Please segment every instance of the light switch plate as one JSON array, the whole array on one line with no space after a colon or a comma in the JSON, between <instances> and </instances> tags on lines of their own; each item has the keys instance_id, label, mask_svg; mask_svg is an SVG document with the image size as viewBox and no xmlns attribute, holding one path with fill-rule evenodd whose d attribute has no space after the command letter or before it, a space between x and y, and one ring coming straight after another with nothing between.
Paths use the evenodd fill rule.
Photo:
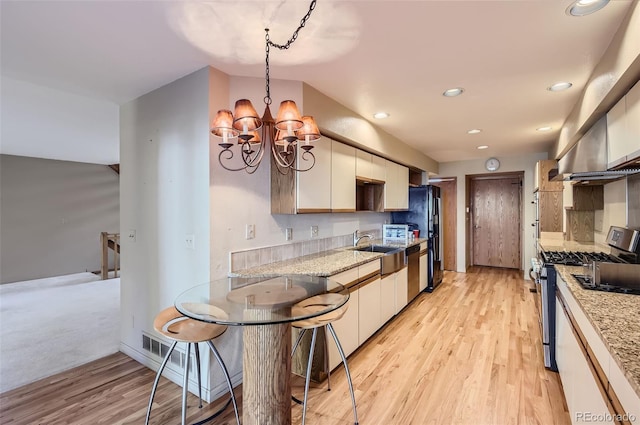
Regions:
<instances>
[{"instance_id":1,"label":"light switch plate","mask_svg":"<svg viewBox=\"0 0 640 425\"><path fill-rule=\"evenodd\" d=\"M292 240L292 233L293 229L291 228L286 228L285 233L285 239L288 241Z\"/></svg>"},{"instance_id":2,"label":"light switch plate","mask_svg":"<svg viewBox=\"0 0 640 425\"><path fill-rule=\"evenodd\" d=\"M247 224L246 227L245 237L247 240L256 238L255 237L255 225L253 224Z\"/></svg>"},{"instance_id":3,"label":"light switch plate","mask_svg":"<svg viewBox=\"0 0 640 425\"><path fill-rule=\"evenodd\" d=\"M318 237L318 226L316 225L312 225L311 228L311 237L314 238Z\"/></svg>"},{"instance_id":4,"label":"light switch plate","mask_svg":"<svg viewBox=\"0 0 640 425\"><path fill-rule=\"evenodd\" d=\"M129 229L128 234L128 240L131 242L136 242L136 230L134 229Z\"/></svg>"},{"instance_id":5,"label":"light switch plate","mask_svg":"<svg viewBox=\"0 0 640 425\"><path fill-rule=\"evenodd\" d=\"M185 237L185 245L187 249L191 249L191 250L195 249L195 235L193 234L186 234Z\"/></svg>"}]
</instances>

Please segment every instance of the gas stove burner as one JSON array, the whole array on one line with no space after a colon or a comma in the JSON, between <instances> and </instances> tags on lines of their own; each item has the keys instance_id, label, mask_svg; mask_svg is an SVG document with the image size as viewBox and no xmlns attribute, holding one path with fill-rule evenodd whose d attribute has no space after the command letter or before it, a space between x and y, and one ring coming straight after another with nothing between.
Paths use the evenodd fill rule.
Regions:
<instances>
[{"instance_id":1,"label":"gas stove burner","mask_svg":"<svg viewBox=\"0 0 640 425\"><path fill-rule=\"evenodd\" d=\"M588 276L572 274L573 277L577 280L581 287L588 290L592 290L604 292L627 294L640 295L640 289L636 288L631 288L607 284L608 283L600 284L592 283L592 279Z\"/></svg>"},{"instance_id":2,"label":"gas stove burner","mask_svg":"<svg viewBox=\"0 0 640 425\"><path fill-rule=\"evenodd\" d=\"M601 252L583 252L561 251L543 251L542 255L544 262L548 264L560 264L574 266L581 266L592 261L621 263L621 261L617 257Z\"/></svg>"}]
</instances>

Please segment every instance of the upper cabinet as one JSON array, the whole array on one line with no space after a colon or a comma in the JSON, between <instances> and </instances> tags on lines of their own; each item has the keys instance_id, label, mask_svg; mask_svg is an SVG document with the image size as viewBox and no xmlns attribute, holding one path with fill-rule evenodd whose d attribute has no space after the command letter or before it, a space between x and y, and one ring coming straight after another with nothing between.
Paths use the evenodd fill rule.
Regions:
<instances>
[{"instance_id":1,"label":"upper cabinet","mask_svg":"<svg viewBox=\"0 0 640 425\"><path fill-rule=\"evenodd\" d=\"M311 152L315 155L316 162L314 166L311 170L304 172L297 172L296 186L297 196L297 213L310 213L331 212L331 179L326 178L331 175L332 163L332 140L325 137L323 137L314 143L314 148ZM298 149L298 165L305 168L305 162L302 157L305 151L302 149Z\"/></svg>"},{"instance_id":2,"label":"upper cabinet","mask_svg":"<svg viewBox=\"0 0 640 425\"><path fill-rule=\"evenodd\" d=\"M386 163L385 159L356 148L356 176L358 180L382 183L386 181Z\"/></svg>"},{"instance_id":3,"label":"upper cabinet","mask_svg":"<svg viewBox=\"0 0 640 425\"><path fill-rule=\"evenodd\" d=\"M384 192L384 207L385 211L394 211L407 210L408 208L409 171L408 168L399 164L386 160L386 180Z\"/></svg>"},{"instance_id":4,"label":"upper cabinet","mask_svg":"<svg viewBox=\"0 0 640 425\"><path fill-rule=\"evenodd\" d=\"M556 160L551 159L549 160L541 160L536 163L534 179L534 191L563 191L563 181L549 181L548 175L550 170L557 168L558 165Z\"/></svg>"},{"instance_id":5,"label":"upper cabinet","mask_svg":"<svg viewBox=\"0 0 640 425\"><path fill-rule=\"evenodd\" d=\"M355 212L356 208L356 149L345 144L332 140L331 165L331 212Z\"/></svg>"},{"instance_id":6,"label":"upper cabinet","mask_svg":"<svg viewBox=\"0 0 640 425\"><path fill-rule=\"evenodd\" d=\"M608 168L614 168L632 160L640 157L640 83L637 83L607 114Z\"/></svg>"}]
</instances>

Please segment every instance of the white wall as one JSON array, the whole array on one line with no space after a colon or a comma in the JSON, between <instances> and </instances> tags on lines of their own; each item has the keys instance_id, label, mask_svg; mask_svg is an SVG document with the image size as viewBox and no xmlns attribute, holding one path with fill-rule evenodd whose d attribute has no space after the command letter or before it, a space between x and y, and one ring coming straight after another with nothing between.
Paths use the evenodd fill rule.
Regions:
<instances>
[{"instance_id":1,"label":"white wall","mask_svg":"<svg viewBox=\"0 0 640 425\"><path fill-rule=\"evenodd\" d=\"M2 92L1 101L1 138L0 153L14 155L100 164L113 164L119 162L119 108L117 104L98 100L65 92L2 76L1 81Z\"/></svg>"},{"instance_id":2,"label":"white wall","mask_svg":"<svg viewBox=\"0 0 640 425\"><path fill-rule=\"evenodd\" d=\"M0 244L2 249L0 257L0 283L6 283L81 272L100 270L101 262L100 232L119 233L119 178L115 171L104 165L6 155L0 155L0 191L2 201L0 205Z\"/></svg>"},{"instance_id":3,"label":"white wall","mask_svg":"<svg viewBox=\"0 0 640 425\"><path fill-rule=\"evenodd\" d=\"M536 162L543 159L547 159L547 153L540 153L511 157L498 157L501 164L499 172L515 172L524 171L524 177L522 190L524 214L521 224L522 228L522 267L525 279L529 279L528 273L530 266L530 259L535 256L535 240L531 225L535 220L535 212L531 204L533 200L533 187L534 171ZM457 177L457 238L456 243L458 248L456 262L458 272L466 272L466 259L465 255L466 237L465 227L468 215L465 210L465 176L468 175L488 173L484 167L485 159L440 163L439 176L446 177Z\"/></svg>"},{"instance_id":4,"label":"white wall","mask_svg":"<svg viewBox=\"0 0 640 425\"><path fill-rule=\"evenodd\" d=\"M193 285L209 281L209 196L208 147L209 115L209 69L202 69L126 104L120 108L121 175L120 186L122 258L121 299L121 350L145 364L153 364L142 350L142 331L152 332L152 320L160 310L172 305L176 296ZM187 249L183 238L188 234L195 235L195 249ZM135 230L135 241L128 237L130 230Z\"/></svg>"}]
</instances>

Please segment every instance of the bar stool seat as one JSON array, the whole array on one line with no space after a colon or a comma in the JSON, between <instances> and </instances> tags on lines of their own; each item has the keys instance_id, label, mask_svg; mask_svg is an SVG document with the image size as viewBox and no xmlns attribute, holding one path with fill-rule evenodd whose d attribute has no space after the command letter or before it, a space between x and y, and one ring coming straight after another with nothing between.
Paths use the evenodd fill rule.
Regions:
<instances>
[{"instance_id":1,"label":"bar stool seat","mask_svg":"<svg viewBox=\"0 0 640 425\"><path fill-rule=\"evenodd\" d=\"M332 323L338 320L344 315L348 307L346 304L339 308L323 315L291 323L292 326L301 330L292 350L292 358L307 329L313 331L305 379L305 387L303 407L302 425L304 425L306 420L306 411L313 358L315 345L318 329L322 328L325 333L325 368L328 378L328 385L330 391L330 373L328 366L328 352L327 345L326 330L329 330L335 342L343 363L345 370L351 397L354 417L354 424L358 425L358 420L354 392L351 378L345 355L334 329ZM335 304L343 295L328 293L311 297L300 302L293 306L292 310L294 315L302 315L320 311L325 309L327 305Z\"/></svg>"},{"instance_id":2,"label":"bar stool seat","mask_svg":"<svg viewBox=\"0 0 640 425\"><path fill-rule=\"evenodd\" d=\"M198 321L184 316L174 307L168 307L160 312L154 319L154 329L165 337L173 341L158 371L152 388L145 423L148 425L153 401L160 377L178 342L187 343L186 362L183 376L182 411L182 425L186 425L188 381L191 347L195 346L196 367L197 373L199 396L199 407L202 407L201 385L199 343L207 343L224 373L230 393L230 400L234 407L237 424L240 425L240 422L236 400L233 392L233 388L227 368L212 341L226 331L227 326ZM197 307L207 310L211 315L227 314L220 309L210 305L202 304ZM209 419L216 417L229 405L228 401L221 410L212 415Z\"/></svg>"}]
</instances>

